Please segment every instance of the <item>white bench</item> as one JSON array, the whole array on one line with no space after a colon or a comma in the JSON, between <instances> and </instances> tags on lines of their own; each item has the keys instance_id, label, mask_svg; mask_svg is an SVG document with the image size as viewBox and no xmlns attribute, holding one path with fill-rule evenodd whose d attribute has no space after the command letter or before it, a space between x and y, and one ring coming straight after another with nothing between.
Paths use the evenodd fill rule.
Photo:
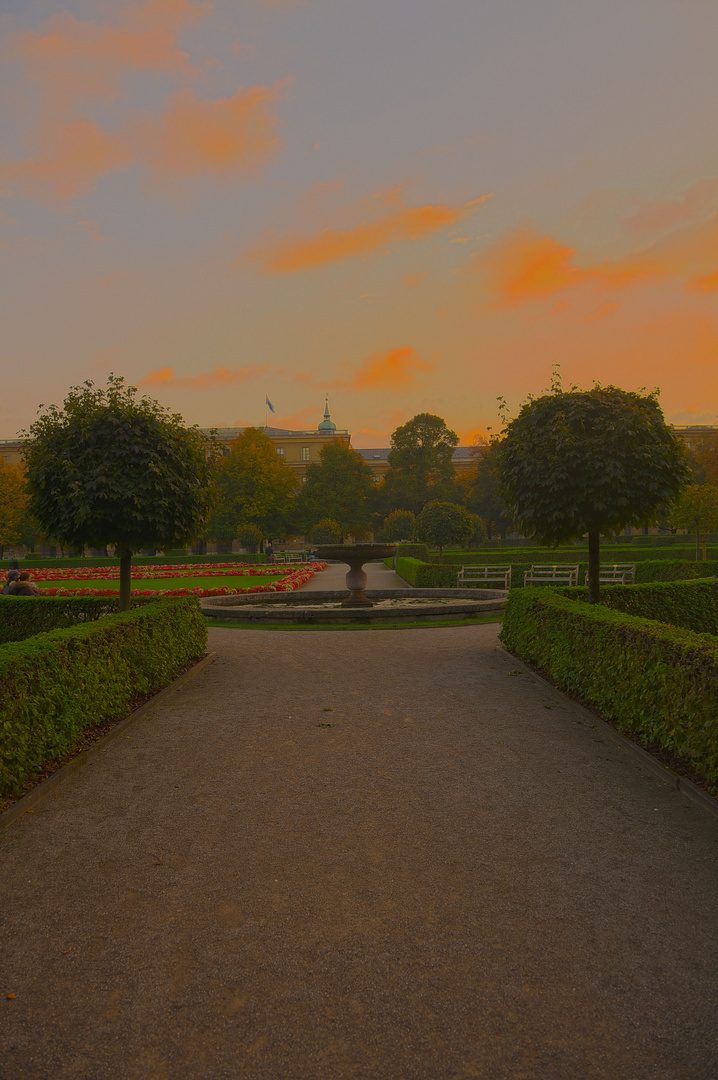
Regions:
<instances>
[{"instance_id":1,"label":"white bench","mask_svg":"<svg viewBox=\"0 0 718 1080\"><path fill-rule=\"evenodd\" d=\"M484 566L470 565L461 567L457 576L457 587L474 584L499 583L506 589L511 588L511 566Z\"/></svg>"},{"instance_id":2,"label":"white bench","mask_svg":"<svg viewBox=\"0 0 718 1080\"><path fill-rule=\"evenodd\" d=\"M636 564L601 564L599 572L599 583L607 583L635 584L636 572ZM588 569L586 572L585 584L588 585Z\"/></svg>"},{"instance_id":3,"label":"white bench","mask_svg":"<svg viewBox=\"0 0 718 1080\"><path fill-rule=\"evenodd\" d=\"M298 551L283 551L274 553L274 563L302 563L306 561L306 556L304 552Z\"/></svg>"},{"instance_id":4,"label":"white bench","mask_svg":"<svg viewBox=\"0 0 718 1080\"><path fill-rule=\"evenodd\" d=\"M540 564L534 564L524 574L524 585L533 584L556 584L574 586L578 585L579 564L558 564L554 565Z\"/></svg>"}]
</instances>

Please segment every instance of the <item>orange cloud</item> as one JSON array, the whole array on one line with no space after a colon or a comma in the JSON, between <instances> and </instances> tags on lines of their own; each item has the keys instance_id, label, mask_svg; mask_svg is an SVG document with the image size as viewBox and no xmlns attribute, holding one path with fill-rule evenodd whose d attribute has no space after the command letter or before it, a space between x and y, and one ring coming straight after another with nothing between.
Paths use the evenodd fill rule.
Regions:
<instances>
[{"instance_id":1,"label":"orange cloud","mask_svg":"<svg viewBox=\"0 0 718 1080\"><path fill-rule=\"evenodd\" d=\"M407 346L392 349L385 353L375 353L365 359L352 377L350 385L353 389L388 388L396 390L408 390L415 384L416 372L432 370L432 365L419 360L416 349Z\"/></svg>"},{"instance_id":2,"label":"orange cloud","mask_svg":"<svg viewBox=\"0 0 718 1080\"><path fill-rule=\"evenodd\" d=\"M190 88L182 90L171 98L160 122L149 121L144 124L140 137L142 153L152 173L165 177L191 177L203 172L225 175L258 168L278 150L279 142L276 133L277 120L267 108L278 96L277 89L258 86L238 92L234 96L213 101L199 101Z\"/></svg>"},{"instance_id":3,"label":"orange cloud","mask_svg":"<svg viewBox=\"0 0 718 1080\"><path fill-rule=\"evenodd\" d=\"M593 322L603 318L619 309L620 305L614 302L615 303L609 303L602 305L594 314L587 316L584 320L584 322Z\"/></svg>"},{"instance_id":4,"label":"orange cloud","mask_svg":"<svg viewBox=\"0 0 718 1080\"><path fill-rule=\"evenodd\" d=\"M93 120L73 120L58 125L45 133L40 151L36 157L10 162L0 159L0 186L6 194L16 194L34 198L71 199L95 189L99 178L119 168L127 167L132 157L125 140L101 129Z\"/></svg>"},{"instance_id":5,"label":"orange cloud","mask_svg":"<svg viewBox=\"0 0 718 1080\"><path fill-rule=\"evenodd\" d=\"M687 278L696 290L707 292L715 288L713 275L718 247L718 214L714 214L705 222L678 230L656 243L620 258L582 266L575 263L576 249L528 228L520 229L504 238L477 257L475 264L482 275L488 292L499 306L546 298L557 292L586 283L596 283L608 288L616 289L650 279ZM707 277L695 276L698 270L711 270Z\"/></svg>"},{"instance_id":6,"label":"orange cloud","mask_svg":"<svg viewBox=\"0 0 718 1080\"><path fill-rule=\"evenodd\" d=\"M408 275L403 279L402 284L405 288L413 288L420 284L428 276L428 272L421 272Z\"/></svg>"},{"instance_id":7,"label":"orange cloud","mask_svg":"<svg viewBox=\"0 0 718 1080\"><path fill-rule=\"evenodd\" d=\"M46 106L55 114L68 110L78 101L87 98L116 96L118 80L126 70L148 70L189 75L191 71L186 53L178 47L177 36L184 26L209 13L210 5L193 3L188 0L147 0L143 5L125 7L121 12L121 26L79 19L67 14L52 16L45 22L42 32L26 32L16 35L14 56L28 67L32 80L44 86L47 96Z\"/></svg>"},{"instance_id":8,"label":"orange cloud","mask_svg":"<svg viewBox=\"0 0 718 1080\"><path fill-rule=\"evenodd\" d=\"M216 366L208 372L201 373L195 376L176 376L174 367L168 366L157 369L138 381L138 388L195 389L203 390L219 386L234 385L248 381L260 373L267 370L267 365L247 367L234 370L226 367Z\"/></svg>"},{"instance_id":9,"label":"orange cloud","mask_svg":"<svg viewBox=\"0 0 718 1080\"><path fill-rule=\"evenodd\" d=\"M681 198L647 203L635 213L623 221L623 225L628 231L639 234L666 230L690 221L713 205L718 195L718 178L713 178L708 180L700 181L692 185Z\"/></svg>"},{"instance_id":10,"label":"orange cloud","mask_svg":"<svg viewBox=\"0 0 718 1080\"><path fill-rule=\"evenodd\" d=\"M250 259L260 264L265 273L291 273L337 262L384 248L396 242L421 238L462 219L479 200L475 200L468 206L451 207L436 205L408 208L400 205L391 209L377 221L370 223L365 222L348 229L325 228L319 233L311 235L297 231L276 239L268 238L260 242L247 252Z\"/></svg>"},{"instance_id":11,"label":"orange cloud","mask_svg":"<svg viewBox=\"0 0 718 1080\"><path fill-rule=\"evenodd\" d=\"M718 288L718 269L706 275L700 275L693 278L690 282L690 286L693 290L705 293L715 292Z\"/></svg>"}]
</instances>

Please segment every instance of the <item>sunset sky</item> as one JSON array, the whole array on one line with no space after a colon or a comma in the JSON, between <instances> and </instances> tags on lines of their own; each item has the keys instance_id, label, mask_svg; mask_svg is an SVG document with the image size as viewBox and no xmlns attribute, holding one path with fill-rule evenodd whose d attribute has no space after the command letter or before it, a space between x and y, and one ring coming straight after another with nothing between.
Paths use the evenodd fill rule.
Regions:
<instances>
[{"instance_id":1,"label":"sunset sky","mask_svg":"<svg viewBox=\"0 0 718 1080\"><path fill-rule=\"evenodd\" d=\"M362 447L387 445L392 429L421 410L439 413L469 443L475 431L497 426L496 397L505 395L511 409L549 384L552 363L560 363L564 383L614 382L628 389L659 386L666 417L680 423L718 423L718 6L711 0L333 0L65 0L0 0L0 248L3 261L0 437L10 438L33 420L39 403L61 403L68 386L116 372L201 426L263 424L265 392L274 404L276 427L315 428L328 392L332 417Z\"/></svg>"}]
</instances>

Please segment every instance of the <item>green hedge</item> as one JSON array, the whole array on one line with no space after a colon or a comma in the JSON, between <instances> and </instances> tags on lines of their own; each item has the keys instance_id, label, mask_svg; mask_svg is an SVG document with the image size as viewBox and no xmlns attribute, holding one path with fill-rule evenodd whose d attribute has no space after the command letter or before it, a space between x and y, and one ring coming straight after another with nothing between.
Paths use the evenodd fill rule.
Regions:
<instances>
[{"instance_id":1,"label":"green hedge","mask_svg":"<svg viewBox=\"0 0 718 1080\"><path fill-rule=\"evenodd\" d=\"M0 644L23 640L36 634L73 626L83 622L93 621L105 615L118 612L119 606L119 597L24 597L2 596L0 600ZM133 606L143 606L148 603L157 602L149 598L133 598Z\"/></svg>"},{"instance_id":2,"label":"green hedge","mask_svg":"<svg viewBox=\"0 0 718 1080\"><path fill-rule=\"evenodd\" d=\"M457 572L456 568L432 565L416 558L402 557L396 557L396 573L413 587L422 588L450 588L456 586Z\"/></svg>"},{"instance_id":3,"label":"green hedge","mask_svg":"<svg viewBox=\"0 0 718 1080\"><path fill-rule=\"evenodd\" d=\"M195 555L176 556L165 555L149 556L137 555L133 556L133 566L182 565L221 563L267 563L266 553L257 554ZM88 557L66 558L32 555L16 561L19 567L31 570L40 567L63 568L119 566L119 557ZM7 560L7 566L17 560Z\"/></svg>"},{"instance_id":4,"label":"green hedge","mask_svg":"<svg viewBox=\"0 0 718 1080\"><path fill-rule=\"evenodd\" d=\"M396 545L396 557L408 557L421 560L425 562L430 562L430 557L429 550L426 544L416 543L403 542Z\"/></svg>"},{"instance_id":5,"label":"green hedge","mask_svg":"<svg viewBox=\"0 0 718 1080\"><path fill-rule=\"evenodd\" d=\"M622 730L630 730L684 758L713 785L718 785L718 638L611 610L601 604L590 605L567 598L557 590L535 587L511 592L504 615L501 639L508 650L545 671L560 688L574 694L596 708Z\"/></svg>"},{"instance_id":6,"label":"green hedge","mask_svg":"<svg viewBox=\"0 0 718 1080\"><path fill-rule=\"evenodd\" d=\"M616 585L601 589L600 600L602 605L611 609L700 633L718 635L718 578L688 581L662 582L622 586ZM588 590L584 587L559 590L570 599L581 601L587 600Z\"/></svg>"},{"instance_id":7,"label":"green hedge","mask_svg":"<svg viewBox=\"0 0 718 1080\"><path fill-rule=\"evenodd\" d=\"M23 783L46 762L61 758L74 748L82 732L96 724L128 715L135 702L167 685L200 655L206 646L207 627L196 598L180 598L176 600L151 603L129 612L108 616L70 628L60 629L0 646L0 797L21 792Z\"/></svg>"},{"instance_id":8,"label":"green hedge","mask_svg":"<svg viewBox=\"0 0 718 1080\"><path fill-rule=\"evenodd\" d=\"M444 551L443 564L466 565L520 564L525 567L534 563L554 564L583 562L587 563L588 555L586 545L572 549L563 547L539 549L535 548L478 550L464 551ZM646 561L658 561L663 560L704 565L695 561L695 546L682 548L676 547L662 550L658 548L634 549L628 547L616 548L602 544L600 554L601 563L635 562L639 565ZM718 548L707 548L707 554L714 562L718 560ZM438 564L438 554L431 553L430 560Z\"/></svg>"}]
</instances>

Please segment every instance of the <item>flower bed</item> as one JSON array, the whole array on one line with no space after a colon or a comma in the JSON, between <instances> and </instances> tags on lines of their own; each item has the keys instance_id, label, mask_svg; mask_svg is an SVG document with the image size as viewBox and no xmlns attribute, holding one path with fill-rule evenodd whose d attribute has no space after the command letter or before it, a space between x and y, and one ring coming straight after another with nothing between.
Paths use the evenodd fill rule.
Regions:
<instances>
[{"instance_id":1,"label":"flower bed","mask_svg":"<svg viewBox=\"0 0 718 1080\"><path fill-rule=\"evenodd\" d=\"M240 587L220 586L213 588L200 587L162 590L158 589L132 589L130 595L134 597L169 597L188 596L203 597L255 593L293 591L310 579L316 572L324 569L328 565L324 562L316 562L308 566L298 566L285 576L266 585L257 585L245 588ZM101 589L89 587L74 589L52 587L42 589L42 596L117 596L117 589ZM99 577L109 580L119 580L119 568L116 574L93 575L95 580ZM184 577L190 576L185 573L176 574L165 573L150 576L163 577L179 576ZM252 572L244 571L244 575L256 576L256 566ZM242 576L241 572L220 576ZM38 574L33 574L33 578L42 580ZM43 580L59 580L54 576ZM80 575L74 574L74 580ZM213 576L204 574L197 576ZM262 568L265 575L267 571Z\"/></svg>"},{"instance_id":2,"label":"flower bed","mask_svg":"<svg viewBox=\"0 0 718 1080\"><path fill-rule=\"evenodd\" d=\"M175 564L155 565L148 567L138 564L132 565L132 577L147 580L157 578L201 576L202 577L221 576L270 576L283 572L271 564L262 565L242 563L214 563L207 564L193 564L189 566ZM31 570L33 581L53 581L89 579L119 580L120 574L119 564L105 567L35 568ZM298 571L309 567L319 567L318 563L294 565Z\"/></svg>"}]
</instances>

